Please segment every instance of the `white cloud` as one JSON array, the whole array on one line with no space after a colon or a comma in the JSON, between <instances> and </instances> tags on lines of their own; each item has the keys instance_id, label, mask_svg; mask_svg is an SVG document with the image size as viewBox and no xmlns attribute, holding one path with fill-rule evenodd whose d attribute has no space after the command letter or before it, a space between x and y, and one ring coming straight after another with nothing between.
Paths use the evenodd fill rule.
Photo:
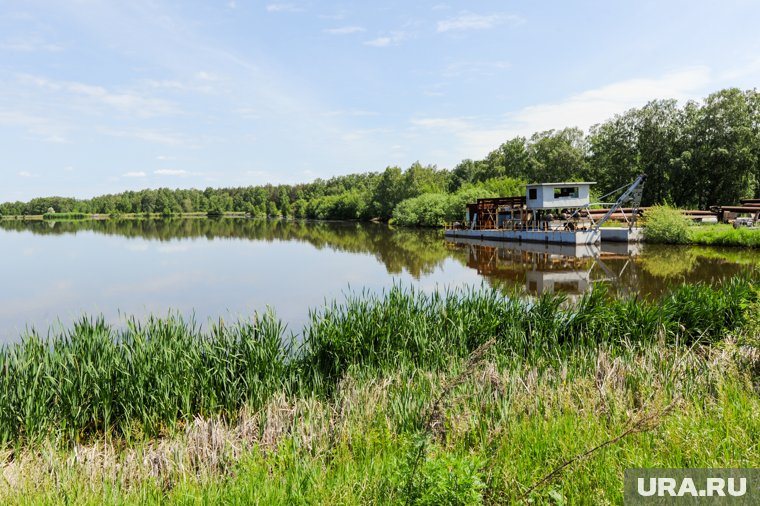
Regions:
<instances>
[{"instance_id":1,"label":"white cloud","mask_svg":"<svg viewBox=\"0 0 760 506\"><path fill-rule=\"evenodd\" d=\"M518 16L502 14L481 15L468 13L465 13L458 16L439 21L437 24L437 31L442 33L452 31L479 30L490 29L503 24L511 24L515 25L523 23L525 21Z\"/></svg>"},{"instance_id":2,"label":"white cloud","mask_svg":"<svg viewBox=\"0 0 760 506\"><path fill-rule=\"evenodd\" d=\"M344 35L365 32L365 28L358 26L345 26L343 27L333 28L329 29L325 29L324 32L329 34L336 35Z\"/></svg>"},{"instance_id":3,"label":"white cloud","mask_svg":"<svg viewBox=\"0 0 760 506\"><path fill-rule=\"evenodd\" d=\"M378 37L380 38L373 39L365 42L366 45L377 47L386 47L390 45L392 41L393 40L389 37Z\"/></svg>"},{"instance_id":4,"label":"white cloud","mask_svg":"<svg viewBox=\"0 0 760 506\"><path fill-rule=\"evenodd\" d=\"M122 177L133 178L140 178L145 177L148 175L143 171L132 171L122 174Z\"/></svg>"},{"instance_id":5,"label":"white cloud","mask_svg":"<svg viewBox=\"0 0 760 506\"><path fill-rule=\"evenodd\" d=\"M102 87L89 85L80 83L66 83L66 89L71 92L126 113L132 113L142 117L156 116L169 114L174 112L174 106L163 100L140 96L134 93L113 93Z\"/></svg>"},{"instance_id":6,"label":"white cloud","mask_svg":"<svg viewBox=\"0 0 760 506\"><path fill-rule=\"evenodd\" d=\"M33 178L40 177L37 175L25 170L23 170L18 172L18 176L26 178Z\"/></svg>"},{"instance_id":7,"label":"white cloud","mask_svg":"<svg viewBox=\"0 0 760 506\"><path fill-rule=\"evenodd\" d=\"M140 117L148 117L169 115L176 112L176 107L171 103L164 100L141 95L133 91L121 92L113 92L103 87L84 83L67 81L54 81L41 77L23 74L18 76L18 80L23 84L31 84L54 93L66 93L84 99L86 104L98 106L103 105L121 112Z\"/></svg>"},{"instance_id":8,"label":"white cloud","mask_svg":"<svg viewBox=\"0 0 760 506\"><path fill-rule=\"evenodd\" d=\"M212 73L204 71L200 71L195 74L196 78L203 81L216 82L220 81L221 77Z\"/></svg>"},{"instance_id":9,"label":"white cloud","mask_svg":"<svg viewBox=\"0 0 760 506\"><path fill-rule=\"evenodd\" d=\"M158 175L169 176L183 176L188 174L186 170L178 169L159 169L154 171L154 174Z\"/></svg>"},{"instance_id":10,"label":"white cloud","mask_svg":"<svg viewBox=\"0 0 760 506\"><path fill-rule=\"evenodd\" d=\"M700 98L714 82L710 77L710 70L706 67L685 68L656 78L638 78L621 81L581 92L555 102L531 105L505 115L496 121L490 121L486 118L462 117L420 117L411 119L412 132L419 133L432 130L439 143L449 146L441 156L453 161L469 158L480 158L505 141L516 136L529 136L536 132L567 127L576 126L586 131L593 125L604 121L635 107L641 107L651 100L672 98L682 101Z\"/></svg>"},{"instance_id":11,"label":"white cloud","mask_svg":"<svg viewBox=\"0 0 760 506\"><path fill-rule=\"evenodd\" d=\"M273 3L275 4L270 4L265 7L268 12L287 12L294 13L303 12L303 8L297 6L291 3Z\"/></svg>"},{"instance_id":12,"label":"white cloud","mask_svg":"<svg viewBox=\"0 0 760 506\"><path fill-rule=\"evenodd\" d=\"M532 132L568 126L577 126L586 130L594 124L602 122L633 107L639 107L654 99L675 99L679 100L698 99L710 85L711 81L709 67L692 67L670 73L658 78L638 78L613 83L572 95L561 101L529 106L508 116L513 128L525 134Z\"/></svg>"},{"instance_id":13,"label":"white cloud","mask_svg":"<svg viewBox=\"0 0 760 506\"><path fill-rule=\"evenodd\" d=\"M20 111L0 111L0 125L6 125L24 128L28 132L46 142L61 144L67 142L65 134L69 127L61 124L50 118Z\"/></svg>"},{"instance_id":14,"label":"white cloud","mask_svg":"<svg viewBox=\"0 0 760 506\"><path fill-rule=\"evenodd\" d=\"M376 47L388 47L394 45L398 45L407 36L402 32L393 32L388 36L384 36L380 37L364 42L365 45Z\"/></svg>"},{"instance_id":15,"label":"white cloud","mask_svg":"<svg viewBox=\"0 0 760 506\"><path fill-rule=\"evenodd\" d=\"M168 146L189 146L194 145L185 136L175 133L163 130L147 129L114 130L109 128L101 129L102 133L115 137L127 138L131 138Z\"/></svg>"}]
</instances>

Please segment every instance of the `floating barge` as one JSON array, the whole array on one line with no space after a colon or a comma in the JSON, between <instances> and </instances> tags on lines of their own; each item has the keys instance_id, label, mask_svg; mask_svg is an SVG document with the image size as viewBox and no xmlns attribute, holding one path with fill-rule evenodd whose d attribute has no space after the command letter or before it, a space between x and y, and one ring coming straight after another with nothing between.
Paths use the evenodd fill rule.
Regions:
<instances>
[{"instance_id":1,"label":"floating barge","mask_svg":"<svg viewBox=\"0 0 760 506\"><path fill-rule=\"evenodd\" d=\"M576 245L581 245L594 244L600 242L601 238L601 232L597 230L570 231L562 230L502 230L498 229L486 230L454 229L449 229L445 230L445 237L460 238L470 238L482 240L498 241L531 242Z\"/></svg>"},{"instance_id":2,"label":"floating barge","mask_svg":"<svg viewBox=\"0 0 760 506\"><path fill-rule=\"evenodd\" d=\"M590 188L595 182L571 182L527 184L525 196L479 199L476 203L468 204L464 223L447 224L445 231L445 237L469 238L480 240L582 245L595 244L601 241L634 242L641 240L640 230L634 227L639 208L644 179L643 175L637 178L608 210L601 210L604 214L600 216L600 210L591 210ZM604 223L616 214L622 214L629 226L625 228L600 228ZM634 203L628 214L621 204L630 201Z\"/></svg>"}]
</instances>

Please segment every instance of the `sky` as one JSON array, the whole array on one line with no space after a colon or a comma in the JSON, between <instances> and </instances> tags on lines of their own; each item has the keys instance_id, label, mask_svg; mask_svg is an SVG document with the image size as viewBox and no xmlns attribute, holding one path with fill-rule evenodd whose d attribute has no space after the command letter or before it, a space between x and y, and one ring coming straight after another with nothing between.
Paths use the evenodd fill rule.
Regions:
<instances>
[{"instance_id":1,"label":"sky","mask_svg":"<svg viewBox=\"0 0 760 506\"><path fill-rule=\"evenodd\" d=\"M38 1L0 0L0 202L55 195L83 198L141 188L199 188L306 182L348 173L379 171L392 164L406 168L416 161L449 169L465 158L478 159L514 136L573 125L584 129L654 99L698 100L726 87L755 88L760 82L760 2L747 0L531 1L527 0L411 1L222 0Z\"/></svg>"}]
</instances>

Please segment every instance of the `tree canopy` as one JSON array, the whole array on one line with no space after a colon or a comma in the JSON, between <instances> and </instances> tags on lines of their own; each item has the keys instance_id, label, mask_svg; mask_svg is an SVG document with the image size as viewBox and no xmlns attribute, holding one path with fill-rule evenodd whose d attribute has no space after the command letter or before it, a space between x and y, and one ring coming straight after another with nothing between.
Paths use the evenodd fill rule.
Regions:
<instances>
[{"instance_id":1,"label":"tree canopy","mask_svg":"<svg viewBox=\"0 0 760 506\"><path fill-rule=\"evenodd\" d=\"M213 214L244 212L254 215L278 215L301 218L362 220L389 220L395 216L400 223L431 225L457 218L456 206L463 208L462 199L496 195L505 196L521 193L521 183L579 180L597 181L597 192L605 193L630 183L640 172L648 175L643 205L667 203L680 207L703 208L716 204L731 204L748 197L760 198L760 95L757 91L732 88L713 93L700 102L690 101L680 106L675 100L654 100L642 107L629 110L591 128L588 134L575 127L538 132L528 138L519 136L507 140L480 160L465 159L450 170L416 162L406 169L390 165L384 171L340 176L297 185L270 185L230 188L182 189L150 189L98 196L91 199L56 197L35 198L27 202L7 202L0 205L0 215L42 215L52 209L59 213L159 213L167 216L182 212L203 212Z\"/></svg>"}]
</instances>

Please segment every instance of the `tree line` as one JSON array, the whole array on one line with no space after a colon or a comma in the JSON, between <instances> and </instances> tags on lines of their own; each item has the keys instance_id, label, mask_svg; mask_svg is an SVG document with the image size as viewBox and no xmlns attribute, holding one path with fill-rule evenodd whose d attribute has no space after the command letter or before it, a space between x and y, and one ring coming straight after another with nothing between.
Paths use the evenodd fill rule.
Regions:
<instances>
[{"instance_id":1,"label":"tree line","mask_svg":"<svg viewBox=\"0 0 760 506\"><path fill-rule=\"evenodd\" d=\"M295 185L267 185L232 188L174 189L163 188L104 195L84 200L60 197L35 198L29 201L0 204L0 215L43 214L52 210L57 213L96 213L116 215L130 213L157 213L168 215L186 212L203 212L211 215L229 212L246 212L252 215L323 219L395 221L405 225L434 225L462 217L464 203L483 197L522 194L521 183L584 180L597 181L595 192L600 195L630 183L640 172L648 175L642 205L666 203L681 207L705 209L711 205L736 203L743 198L760 198L760 92L732 88L715 92L700 102L690 101L680 106L676 100L655 100L640 108L635 108L592 127L587 134L575 127L538 132L530 136L509 139L481 160L464 160L450 170L416 163L407 168L387 167L384 171L347 175Z\"/></svg>"}]
</instances>

